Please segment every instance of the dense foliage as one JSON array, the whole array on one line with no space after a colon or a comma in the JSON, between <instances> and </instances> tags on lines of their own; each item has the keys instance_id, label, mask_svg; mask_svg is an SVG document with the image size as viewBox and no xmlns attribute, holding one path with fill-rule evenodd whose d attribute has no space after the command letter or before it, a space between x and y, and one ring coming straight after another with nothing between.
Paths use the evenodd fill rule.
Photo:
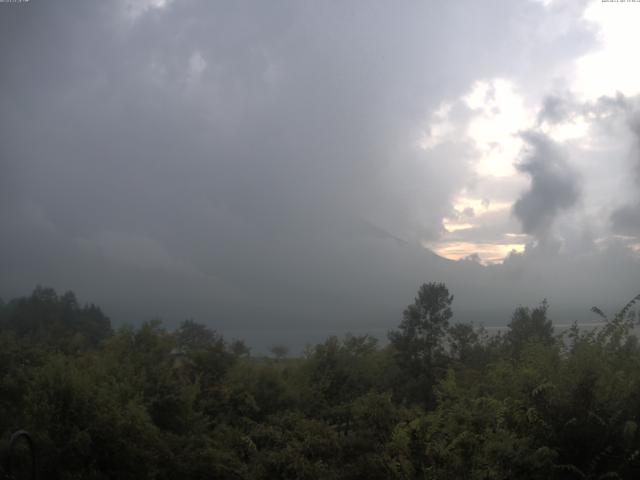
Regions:
<instances>
[{"instance_id":1,"label":"dense foliage","mask_svg":"<svg viewBox=\"0 0 640 480\"><path fill-rule=\"evenodd\" d=\"M632 302L600 329L583 332L576 327L555 335L545 302L534 308L517 307L505 335L488 335L482 328L451 322L453 298L443 284L425 284L384 347L370 336L330 338L293 359L284 346L274 346L271 357L252 357L243 342L229 342L206 326L189 319L171 333L157 321L113 331L108 318L95 306L80 306L72 293L58 295L51 289L37 288L31 296L0 304L0 432L4 448L10 432L25 427L34 434L43 478L54 479L544 479L640 478L640 346L633 330L636 321Z\"/></svg>"}]
</instances>

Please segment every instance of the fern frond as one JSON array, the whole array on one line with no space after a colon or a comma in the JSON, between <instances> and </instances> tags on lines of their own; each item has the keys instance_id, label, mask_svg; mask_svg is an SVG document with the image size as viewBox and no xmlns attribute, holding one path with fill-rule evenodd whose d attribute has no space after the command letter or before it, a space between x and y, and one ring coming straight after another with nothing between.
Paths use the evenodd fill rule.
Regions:
<instances>
[{"instance_id":1,"label":"fern frond","mask_svg":"<svg viewBox=\"0 0 640 480\"><path fill-rule=\"evenodd\" d=\"M606 315L601 309L596 306L591 307L591 311L599 316L607 322L609 321L608 317Z\"/></svg>"},{"instance_id":2,"label":"fern frond","mask_svg":"<svg viewBox=\"0 0 640 480\"><path fill-rule=\"evenodd\" d=\"M554 468L568 473L572 473L576 475L580 478L582 479L586 478L586 474L579 469L579 468L572 464L561 464L559 465L554 465Z\"/></svg>"},{"instance_id":3,"label":"fern frond","mask_svg":"<svg viewBox=\"0 0 640 480\"><path fill-rule=\"evenodd\" d=\"M640 294L638 294L632 299L617 313L616 318L617 319L622 319L626 318L629 312L638 301L640 301Z\"/></svg>"}]
</instances>

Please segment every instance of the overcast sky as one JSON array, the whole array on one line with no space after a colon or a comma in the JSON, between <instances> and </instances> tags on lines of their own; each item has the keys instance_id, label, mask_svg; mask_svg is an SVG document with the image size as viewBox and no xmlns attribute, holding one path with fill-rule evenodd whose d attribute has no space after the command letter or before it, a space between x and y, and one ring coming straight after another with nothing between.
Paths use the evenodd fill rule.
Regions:
<instances>
[{"instance_id":1,"label":"overcast sky","mask_svg":"<svg viewBox=\"0 0 640 480\"><path fill-rule=\"evenodd\" d=\"M232 336L244 336L256 345L278 337L305 338L348 330L379 332L394 327L422 281L445 281L454 295L455 318L493 325L506 324L514 307L548 298L556 322L595 320L588 310L594 304L613 310L640 291L640 66L636 60L640 34L640 4L552 0L359 2L162 0L56 1L33 0L22 3L0 3L0 297L28 294L37 283L76 292L81 301L97 302L115 322L138 322L158 315L171 324L190 316Z\"/></svg>"}]
</instances>

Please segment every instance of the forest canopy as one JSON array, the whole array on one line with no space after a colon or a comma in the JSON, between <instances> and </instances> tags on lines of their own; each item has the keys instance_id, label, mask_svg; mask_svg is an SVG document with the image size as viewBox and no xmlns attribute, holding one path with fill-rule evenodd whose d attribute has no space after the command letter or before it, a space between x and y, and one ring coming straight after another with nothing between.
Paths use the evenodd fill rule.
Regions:
<instances>
[{"instance_id":1,"label":"forest canopy","mask_svg":"<svg viewBox=\"0 0 640 480\"><path fill-rule=\"evenodd\" d=\"M27 429L35 439L40 477L51 479L458 479L637 478L640 471L640 346L634 331L637 321L634 299L611 319L595 307L594 312L605 319L604 326L584 331L576 326L560 332L554 331L546 300L534 307L517 306L505 332L491 335L479 325L454 322L454 297L443 283L423 284L385 343L369 335L334 337L306 349L303 355L292 355L285 345L274 345L269 355L254 355L243 341L227 339L206 325L187 319L171 332L158 321L116 328L97 305L81 305L71 291L60 295L50 288L37 287L31 295L0 303L0 446L4 461L9 437L15 430Z\"/></svg>"}]
</instances>

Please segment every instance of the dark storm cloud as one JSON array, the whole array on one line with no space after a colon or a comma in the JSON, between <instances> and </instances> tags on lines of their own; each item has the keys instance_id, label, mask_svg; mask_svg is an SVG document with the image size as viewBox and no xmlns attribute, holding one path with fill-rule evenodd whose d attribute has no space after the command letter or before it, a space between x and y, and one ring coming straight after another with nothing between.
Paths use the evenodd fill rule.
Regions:
<instances>
[{"instance_id":1,"label":"dark storm cloud","mask_svg":"<svg viewBox=\"0 0 640 480\"><path fill-rule=\"evenodd\" d=\"M173 320L193 316L223 329L301 328L393 324L421 281L450 280L459 300L458 310L477 311L501 297L478 277L420 247L418 241L440 236L443 218L452 212L451 200L467 182L473 150L469 145L448 143L426 152L415 147L419 127L444 98L458 98L478 79L507 75L531 79L581 52L592 42L592 33L578 21L559 37L529 30L531 25L545 25L552 11L534 2L244 2L174 1L129 17L125 6L143 2L33 1L18 5L0 4L0 132L0 246L2 253L0 292L4 297L25 293L38 283L76 290L81 298L101 303L116 320L137 320L157 314ZM527 219L537 203L524 199ZM539 214L544 220L555 207L543 207ZM558 209L568 202L557 197Z\"/></svg>"},{"instance_id":2,"label":"dark storm cloud","mask_svg":"<svg viewBox=\"0 0 640 480\"><path fill-rule=\"evenodd\" d=\"M523 232L542 238L548 234L553 222L560 212L568 209L575 205L579 198L580 191L579 180L576 172L570 167L561 150L554 142L543 134L532 132L522 134L530 149L523 161L516 165L518 170L529 175L531 181L530 188L520 196L513 206L513 213L521 221Z\"/></svg>"},{"instance_id":3,"label":"dark storm cloud","mask_svg":"<svg viewBox=\"0 0 640 480\"><path fill-rule=\"evenodd\" d=\"M538 112L537 121L539 125L546 122L552 125L574 120L578 116L588 117L592 121L602 121L612 116L619 117L632 115L636 107L637 99L633 98L629 98L619 92L614 96L601 96L597 100L584 102L577 99L572 93L567 91L560 94L552 94L544 97L541 107Z\"/></svg>"}]
</instances>

